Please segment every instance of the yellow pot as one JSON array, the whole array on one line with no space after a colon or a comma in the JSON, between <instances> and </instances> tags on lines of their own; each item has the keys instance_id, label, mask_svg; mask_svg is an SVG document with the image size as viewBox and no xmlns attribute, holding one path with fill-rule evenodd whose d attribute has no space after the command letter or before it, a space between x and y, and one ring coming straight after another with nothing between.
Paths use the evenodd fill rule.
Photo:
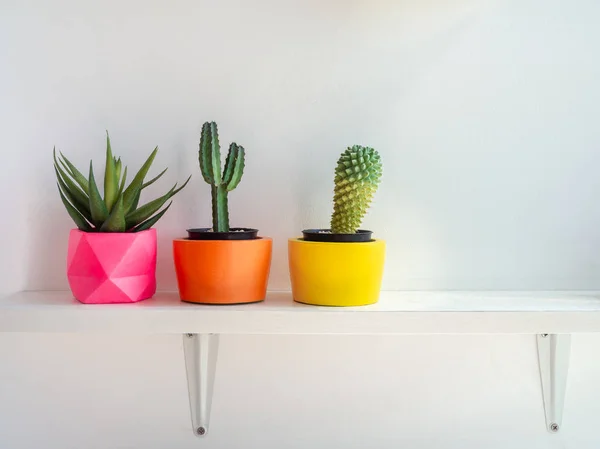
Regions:
<instances>
[{"instance_id":1,"label":"yellow pot","mask_svg":"<svg viewBox=\"0 0 600 449\"><path fill-rule=\"evenodd\" d=\"M356 306L372 304L378 302L383 271L385 255L385 242L381 240L374 240L367 242L339 243L306 241L302 239L289 239L288 244L288 255L293 297L295 301L308 304L326 306Z\"/></svg>"}]
</instances>

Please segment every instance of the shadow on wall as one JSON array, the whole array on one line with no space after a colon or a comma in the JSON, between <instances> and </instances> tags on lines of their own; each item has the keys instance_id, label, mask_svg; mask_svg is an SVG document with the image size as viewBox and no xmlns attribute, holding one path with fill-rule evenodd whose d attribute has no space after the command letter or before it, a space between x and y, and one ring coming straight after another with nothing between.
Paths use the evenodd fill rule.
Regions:
<instances>
[{"instance_id":1,"label":"shadow on wall","mask_svg":"<svg viewBox=\"0 0 600 449\"><path fill-rule=\"evenodd\" d=\"M43 211L44 221L43 229L30 235L28 245L26 281L26 287L35 289L40 288L57 290L68 288L66 273L67 247L70 229L76 228L64 209L56 191L57 201L46 201L47 209ZM41 211L29 211L30 216Z\"/></svg>"}]
</instances>

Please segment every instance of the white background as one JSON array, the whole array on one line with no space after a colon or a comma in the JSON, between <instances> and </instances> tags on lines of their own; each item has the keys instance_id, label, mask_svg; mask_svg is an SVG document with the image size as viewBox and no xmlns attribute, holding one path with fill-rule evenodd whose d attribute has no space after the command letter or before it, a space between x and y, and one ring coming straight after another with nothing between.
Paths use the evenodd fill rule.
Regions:
<instances>
[{"instance_id":1,"label":"white background","mask_svg":"<svg viewBox=\"0 0 600 449\"><path fill-rule=\"evenodd\" d=\"M229 196L232 225L256 227L275 240L270 289L288 290L286 240L307 227L327 227L330 211L335 161L347 145L360 144L378 148L384 162L384 179L365 225L389 243L384 289L600 289L600 176L599 2L595 0L352 0L177 0L33 1L0 0L0 118L2 169L0 288L3 293L24 289L65 289L66 238L72 225L57 195L51 157L54 144L84 170L92 157L102 167L105 129L110 131L114 150L134 170L157 144L161 148L153 170L170 167L162 183L149 193L158 194L193 173L191 182L159 225L159 289L175 289L170 240L185 234L185 228L210 225L210 196L197 167L197 152L201 123L217 120L223 147L233 140L247 148L246 172L240 186ZM597 448L600 401L598 352L600 337L575 337L563 432L556 436L545 433L534 337L223 337L209 438L201 441L191 435L180 337L171 336L92 337L0 334L0 446L4 449L137 448L345 448L478 449Z\"/></svg>"}]
</instances>

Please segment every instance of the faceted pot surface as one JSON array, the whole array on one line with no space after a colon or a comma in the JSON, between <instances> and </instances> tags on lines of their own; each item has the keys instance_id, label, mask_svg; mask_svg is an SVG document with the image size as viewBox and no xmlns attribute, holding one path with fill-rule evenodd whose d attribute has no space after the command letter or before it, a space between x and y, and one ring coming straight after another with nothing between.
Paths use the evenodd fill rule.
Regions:
<instances>
[{"instance_id":1,"label":"faceted pot surface","mask_svg":"<svg viewBox=\"0 0 600 449\"><path fill-rule=\"evenodd\" d=\"M70 232L68 249L67 268L67 276L73 296L82 303L89 304L134 303L152 297L156 291L157 238L155 228L135 233L88 233L75 229Z\"/></svg>"}]
</instances>

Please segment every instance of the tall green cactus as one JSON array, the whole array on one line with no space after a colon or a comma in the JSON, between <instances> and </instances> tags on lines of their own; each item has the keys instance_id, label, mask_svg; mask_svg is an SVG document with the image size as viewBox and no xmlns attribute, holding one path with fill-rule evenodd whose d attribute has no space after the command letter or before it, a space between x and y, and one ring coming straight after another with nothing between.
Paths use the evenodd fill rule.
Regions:
<instances>
[{"instance_id":1,"label":"tall green cactus","mask_svg":"<svg viewBox=\"0 0 600 449\"><path fill-rule=\"evenodd\" d=\"M245 149L235 143L231 143L223 172L221 174L221 159L217 125L215 122L205 122L202 128L199 153L200 168L205 182L211 185L213 228L213 232L229 232L228 192L236 188L241 180L245 164Z\"/></svg>"},{"instance_id":2,"label":"tall green cactus","mask_svg":"<svg viewBox=\"0 0 600 449\"><path fill-rule=\"evenodd\" d=\"M331 220L331 233L348 234L355 233L361 225L362 220L368 209L379 184L382 173L382 165L379 153L372 148L355 145L346 149L339 158L335 172L335 182L334 209Z\"/></svg>"}]
</instances>

